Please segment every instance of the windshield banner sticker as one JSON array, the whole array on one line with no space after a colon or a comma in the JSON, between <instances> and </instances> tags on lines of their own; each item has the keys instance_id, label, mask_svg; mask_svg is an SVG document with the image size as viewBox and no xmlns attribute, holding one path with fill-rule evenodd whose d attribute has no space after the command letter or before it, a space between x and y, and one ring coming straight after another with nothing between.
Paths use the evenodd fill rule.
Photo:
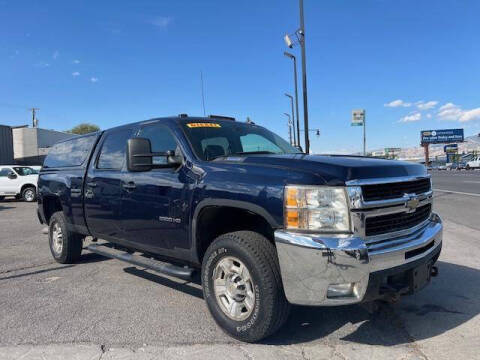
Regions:
<instances>
[{"instance_id":1,"label":"windshield banner sticker","mask_svg":"<svg viewBox=\"0 0 480 360\"><path fill-rule=\"evenodd\" d=\"M217 128L221 128L221 125L217 123L187 123L189 124L185 124L190 128L195 128L208 127Z\"/></svg>"}]
</instances>

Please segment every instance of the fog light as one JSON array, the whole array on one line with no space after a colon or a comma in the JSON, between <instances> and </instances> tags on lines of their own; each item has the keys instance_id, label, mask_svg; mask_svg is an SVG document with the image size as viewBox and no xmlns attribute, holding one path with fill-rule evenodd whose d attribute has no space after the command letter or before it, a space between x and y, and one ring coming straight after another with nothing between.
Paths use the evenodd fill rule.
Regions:
<instances>
[{"instance_id":1,"label":"fog light","mask_svg":"<svg viewBox=\"0 0 480 360\"><path fill-rule=\"evenodd\" d=\"M348 297L349 297L353 296L354 292L354 287L355 283L344 283L342 284L333 284L329 285L327 292L327 298Z\"/></svg>"}]
</instances>

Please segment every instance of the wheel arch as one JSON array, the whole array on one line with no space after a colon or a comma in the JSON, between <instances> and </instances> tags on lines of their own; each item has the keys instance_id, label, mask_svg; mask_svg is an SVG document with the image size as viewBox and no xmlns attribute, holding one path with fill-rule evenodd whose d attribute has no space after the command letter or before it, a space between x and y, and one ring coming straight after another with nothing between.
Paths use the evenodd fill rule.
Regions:
<instances>
[{"instance_id":1,"label":"wheel arch","mask_svg":"<svg viewBox=\"0 0 480 360\"><path fill-rule=\"evenodd\" d=\"M31 183L27 183L22 185L20 190L20 194L22 194L25 189L29 187L33 187L36 191L37 187L35 184Z\"/></svg>"},{"instance_id":2,"label":"wheel arch","mask_svg":"<svg viewBox=\"0 0 480 360\"><path fill-rule=\"evenodd\" d=\"M215 238L225 233L242 230L250 230L259 232L274 244L273 231L281 226L275 220L263 207L252 203L234 200L222 199L205 199L198 204L195 210L192 221L192 254L196 262L201 263L206 250ZM232 219L236 220L233 224Z\"/></svg>"},{"instance_id":3,"label":"wheel arch","mask_svg":"<svg viewBox=\"0 0 480 360\"><path fill-rule=\"evenodd\" d=\"M63 211L63 209L61 201L59 197L57 196L52 195L48 195L48 196L43 197L42 205L43 207L43 211L46 223L47 224L49 224L51 216L56 212L59 211Z\"/></svg>"}]
</instances>

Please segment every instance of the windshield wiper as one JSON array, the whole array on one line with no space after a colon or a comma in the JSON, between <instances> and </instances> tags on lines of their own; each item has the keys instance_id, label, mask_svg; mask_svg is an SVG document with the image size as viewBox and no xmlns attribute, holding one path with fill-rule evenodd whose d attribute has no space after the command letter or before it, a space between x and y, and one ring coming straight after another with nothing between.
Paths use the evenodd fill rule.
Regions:
<instances>
[{"instance_id":1,"label":"windshield wiper","mask_svg":"<svg viewBox=\"0 0 480 360\"><path fill-rule=\"evenodd\" d=\"M214 160L218 158L223 158L236 155L240 155L259 154L276 154L275 152L267 151L252 151L250 152L235 152L223 155L214 156L208 160L210 161Z\"/></svg>"},{"instance_id":2,"label":"windshield wiper","mask_svg":"<svg viewBox=\"0 0 480 360\"><path fill-rule=\"evenodd\" d=\"M237 152L229 154L228 156L233 155L240 155L257 154L277 154L277 153L270 151L252 151L248 152Z\"/></svg>"}]
</instances>

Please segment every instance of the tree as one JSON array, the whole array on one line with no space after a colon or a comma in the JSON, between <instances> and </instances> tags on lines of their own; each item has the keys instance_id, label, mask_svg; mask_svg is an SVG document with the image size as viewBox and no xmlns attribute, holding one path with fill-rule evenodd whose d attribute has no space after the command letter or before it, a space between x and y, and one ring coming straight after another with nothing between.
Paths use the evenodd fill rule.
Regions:
<instances>
[{"instance_id":1,"label":"tree","mask_svg":"<svg viewBox=\"0 0 480 360\"><path fill-rule=\"evenodd\" d=\"M95 132L100 130L100 129L97 125L88 123L82 123L67 131L70 133L81 135L90 133Z\"/></svg>"}]
</instances>

